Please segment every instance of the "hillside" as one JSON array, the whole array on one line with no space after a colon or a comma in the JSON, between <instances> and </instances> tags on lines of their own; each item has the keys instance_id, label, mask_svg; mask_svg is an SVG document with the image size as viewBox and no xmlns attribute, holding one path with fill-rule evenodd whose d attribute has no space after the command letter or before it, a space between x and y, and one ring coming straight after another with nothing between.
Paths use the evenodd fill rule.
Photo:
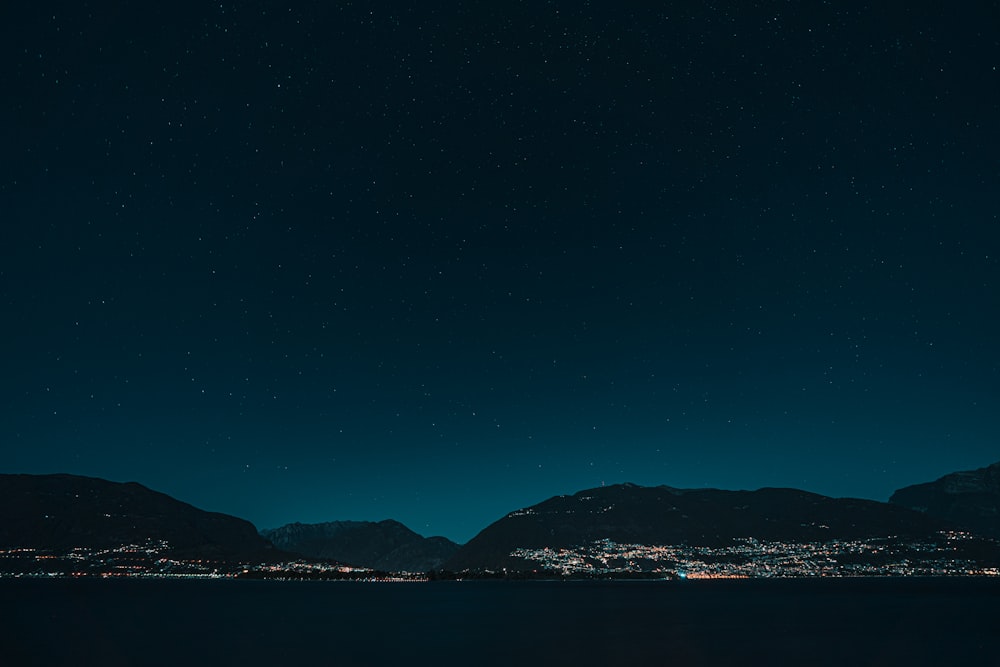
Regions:
<instances>
[{"instance_id":1,"label":"hillside","mask_svg":"<svg viewBox=\"0 0 1000 667\"><path fill-rule=\"evenodd\" d=\"M76 547L107 548L121 545L163 540L169 544L169 553L175 556L226 559L274 559L279 555L258 533L251 523L229 515L204 511L134 482L120 483L94 478L62 474L40 475L0 474L0 548L26 547L39 549L64 550Z\"/></svg>"}]
</instances>

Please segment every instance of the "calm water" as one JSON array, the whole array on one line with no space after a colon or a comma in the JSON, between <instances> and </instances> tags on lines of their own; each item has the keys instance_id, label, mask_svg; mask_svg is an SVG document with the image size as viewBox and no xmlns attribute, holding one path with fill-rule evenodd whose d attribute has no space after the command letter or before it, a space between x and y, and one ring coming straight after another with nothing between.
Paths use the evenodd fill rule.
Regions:
<instances>
[{"instance_id":1,"label":"calm water","mask_svg":"<svg viewBox=\"0 0 1000 667\"><path fill-rule=\"evenodd\" d=\"M1000 664L1000 580L864 580L684 582L451 582L384 584L341 582L188 581L0 581L0 665L350 665L451 664L482 665L534 664L615 665L619 664L724 665L730 664L919 665Z\"/></svg>"}]
</instances>

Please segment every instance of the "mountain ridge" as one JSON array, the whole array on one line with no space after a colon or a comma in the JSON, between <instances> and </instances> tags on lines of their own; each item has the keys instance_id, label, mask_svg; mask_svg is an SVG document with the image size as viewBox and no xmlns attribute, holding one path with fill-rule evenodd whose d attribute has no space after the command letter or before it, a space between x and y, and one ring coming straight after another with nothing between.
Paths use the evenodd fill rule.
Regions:
<instances>
[{"instance_id":1,"label":"mountain ridge","mask_svg":"<svg viewBox=\"0 0 1000 667\"><path fill-rule=\"evenodd\" d=\"M314 524L292 523L277 528L260 530L260 534L279 548L316 558L332 559L360 567L389 571L424 572L439 568L460 546L441 536L423 537L397 521L388 519L379 522L359 521L333 521Z\"/></svg>"},{"instance_id":2,"label":"mountain ridge","mask_svg":"<svg viewBox=\"0 0 1000 667\"><path fill-rule=\"evenodd\" d=\"M244 519L200 509L135 482L116 482L61 473L46 475L0 474L0 549L34 548L67 551L77 547L111 547L153 540L174 557L249 562L292 562L304 557L386 572L398 572L536 570L539 562L567 564L570 553L583 554L592 567L613 552L621 555L629 544L645 554L642 567L620 558L614 572L641 571L647 566L662 569L668 561L678 571L708 554L717 561L731 559L729 573L739 572L739 559L772 562L766 548L787 548L818 567L826 567L815 550L834 544L834 561L846 562L858 549L885 562L891 552L898 563L922 559L922 544L937 552L935 564L927 564L922 573L952 573L997 561L996 520L1000 498L1000 466L1000 462L977 470L951 473L937 480L898 490L889 503L857 498L834 498L796 488L766 487L751 491L640 485L628 482L562 494L511 512L487 526L463 546L442 537L423 537L397 521L334 521L316 524L293 523L260 531ZM663 547L684 547L667 560ZM896 573L891 562L878 573ZM765 551L750 556L750 543ZM702 573L711 571L710 565L699 563Z\"/></svg>"}]
</instances>

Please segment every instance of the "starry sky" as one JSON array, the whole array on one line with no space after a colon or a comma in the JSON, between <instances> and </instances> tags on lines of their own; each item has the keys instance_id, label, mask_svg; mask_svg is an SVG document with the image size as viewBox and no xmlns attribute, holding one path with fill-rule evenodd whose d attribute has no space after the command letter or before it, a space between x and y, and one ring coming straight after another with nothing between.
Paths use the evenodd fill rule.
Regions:
<instances>
[{"instance_id":1,"label":"starry sky","mask_svg":"<svg viewBox=\"0 0 1000 667\"><path fill-rule=\"evenodd\" d=\"M295 521L398 519L420 533L464 541L507 512L558 494L618 482L740 489L779 486L884 500L898 487L1000 460L1000 40L998 3L724 2L222 2L6 3L0 13L0 307L0 472L81 474L141 483L202 507L247 518L263 529Z\"/></svg>"}]
</instances>

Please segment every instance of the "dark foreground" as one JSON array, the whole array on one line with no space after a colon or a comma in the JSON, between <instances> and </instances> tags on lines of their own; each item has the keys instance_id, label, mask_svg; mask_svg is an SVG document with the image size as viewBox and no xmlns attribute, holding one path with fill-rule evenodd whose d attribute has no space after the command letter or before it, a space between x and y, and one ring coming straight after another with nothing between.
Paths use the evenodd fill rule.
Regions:
<instances>
[{"instance_id":1,"label":"dark foreground","mask_svg":"<svg viewBox=\"0 0 1000 667\"><path fill-rule=\"evenodd\" d=\"M399 583L133 580L0 580L0 665L333 665L464 664L487 665L532 664L617 665L621 664L730 665L742 664L891 665L989 664L1000 654L1000 581L993 579L885 579L881 580L776 580L672 582L469 582Z\"/></svg>"}]
</instances>

